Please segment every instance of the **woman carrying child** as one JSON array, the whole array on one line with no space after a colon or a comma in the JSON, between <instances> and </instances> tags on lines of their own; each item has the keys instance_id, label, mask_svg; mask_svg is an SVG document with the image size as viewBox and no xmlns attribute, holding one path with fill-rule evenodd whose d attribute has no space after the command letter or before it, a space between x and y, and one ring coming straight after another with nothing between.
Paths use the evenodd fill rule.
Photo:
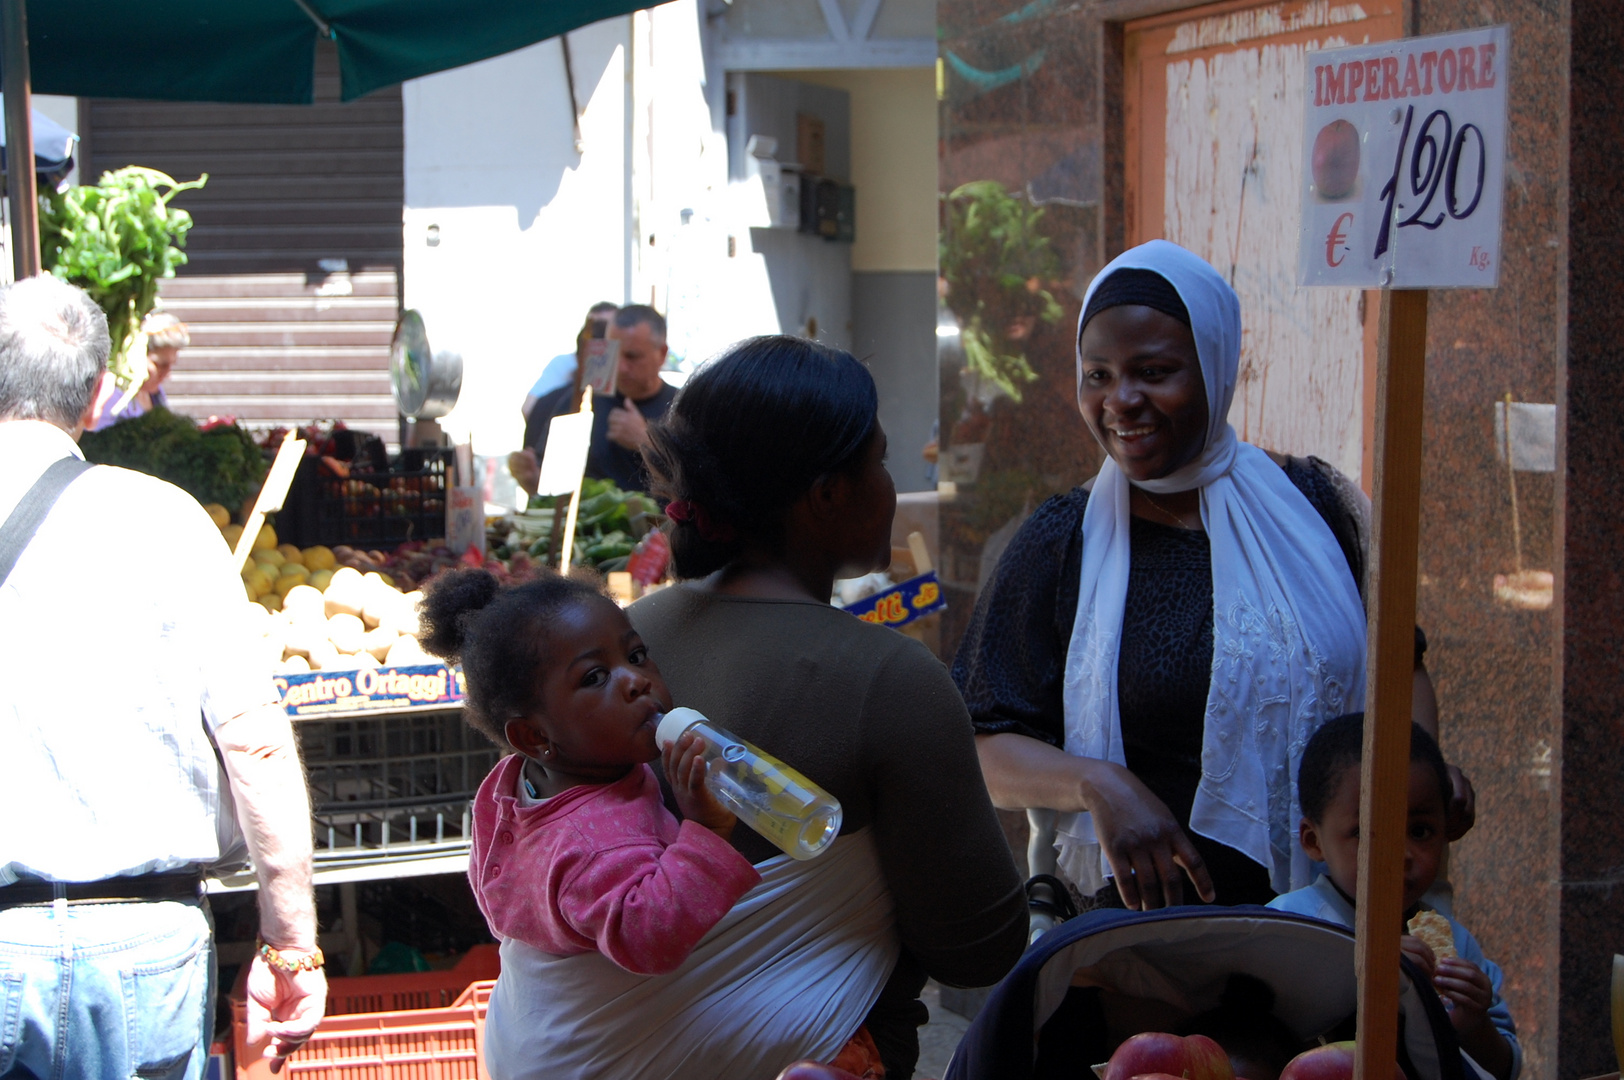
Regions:
<instances>
[{"instance_id":1,"label":"woman carrying child","mask_svg":"<svg viewBox=\"0 0 1624 1080\"><path fill-rule=\"evenodd\" d=\"M996 983L1025 946L1026 906L1012 858L981 780L968 716L943 667L917 642L829 606L833 581L887 566L894 501L872 377L852 356L793 338L763 338L741 344L690 379L646 452L655 492L668 501L676 572L693 581L646 597L624 616L601 598L557 580L497 595L475 575L433 590L425 606L431 649L463 659L470 719L516 754L501 763L479 793L470 873L482 907L502 941L502 972L486 1022L486 1063L494 1078L764 1080L795 1060L831 1061L867 1077L911 1076L926 1012L918 998L927 975L961 987ZM660 761L682 824L654 803L652 720L674 704L692 707L800 771L843 804L842 834L816 859L797 863L729 816L705 791L698 745L678 741Z\"/></svg>"},{"instance_id":2,"label":"woman carrying child","mask_svg":"<svg viewBox=\"0 0 1624 1080\"><path fill-rule=\"evenodd\" d=\"M866 623L829 605L834 581L889 566L895 489L885 467L886 437L878 422L876 385L867 369L848 354L799 339L774 336L741 343L690 379L644 453L654 494L667 501L676 571L686 582L633 604L628 613L659 661L675 697L795 767L842 802L844 825L829 854L809 864L785 865L765 840L736 828L732 841L770 881L783 872L801 873L808 902L783 909L785 922L803 919L836 935L881 910L889 952L853 972L844 996L876 1045L887 1076L910 1076L926 1011L918 999L927 976L957 987L991 985L1004 975L1023 951L1027 919L1021 882L980 776L969 717L944 667L922 645L888 628ZM822 974L778 971L770 962L761 974L784 1010L822 1009ZM826 1025L801 1056L830 1060L817 1046L838 1045L853 1033L844 1020ZM836 879L819 865L832 857L849 860ZM835 887L814 901L825 879Z\"/></svg>"},{"instance_id":3,"label":"woman carrying child","mask_svg":"<svg viewBox=\"0 0 1624 1080\"><path fill-rule=\"evenodd\" d=\"M1446 846L1446 814L1452 791L1451 778L1436 742L1420 725L1412 725L1404 881L1404 918L1410 931L1399 939L1402 953L1430 978L1442 997L1464 1052L1497 1080L1517 1080L1523 1058L1511 1014L1501 995L1503 974L1467 929L1451 917L1433 911L1424 899L1438 877ZM1353 928L1357 888L1363 713L1354 713L1331 720L1316 732L1302 754L1298 783L1302 812L1298 837L1304 854L1327 869L1312 884L1273 899L1267 906ZM1421 939L1428 920L1443 931L1431 945Z\"/></svg>"}]
</instances>

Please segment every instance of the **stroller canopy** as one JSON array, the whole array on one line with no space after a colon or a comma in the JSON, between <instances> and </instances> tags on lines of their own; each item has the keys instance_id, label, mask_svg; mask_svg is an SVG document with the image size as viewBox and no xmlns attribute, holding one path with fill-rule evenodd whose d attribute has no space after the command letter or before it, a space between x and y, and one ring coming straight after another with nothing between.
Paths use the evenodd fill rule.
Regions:
<instances>
[{"instance_id":1,"label":"stroller canopy","mask_svg":"<svg viewBox=\"0 0 1624 1080\"><path fill-rule=\"evenodd\" d=\"M1075 1060L1062 1061L1058 1074L1084 1078L1089 1067L1107 1060L1121 1040L1145 1030L1167 1031L1217 1006L1230 975L1242 973L1258 978L1275 992L1275 1015L1305 1043L1348 1024L1356 1010L1353 933L1340 926L1258 907L1182 907L1155 912L1097 911L1070 921L1043 935L992 994L963 1037L945 1080L1036 1080L1042 1042L1045 1076L1056 1063L1053 1033L1044 1030L1074 988L1095 988L1109 1004L1090 1033L1062 1041ZM1410 1080L1463 1080L1463 1064L1454 1032L1438 997L1420 973L1405 962L1401 994L1400 1064Z\"/></svg>"}]
</instances>

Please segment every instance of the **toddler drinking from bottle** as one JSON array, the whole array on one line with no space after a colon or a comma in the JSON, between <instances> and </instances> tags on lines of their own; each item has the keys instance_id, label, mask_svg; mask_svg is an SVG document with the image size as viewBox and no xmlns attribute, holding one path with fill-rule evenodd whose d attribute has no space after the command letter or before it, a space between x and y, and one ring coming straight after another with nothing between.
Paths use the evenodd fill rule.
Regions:
<instances>
[{"instance_id":1,"label":"toddler drinking from bottle","mask_svg":"<svg viewBox=\"0 0 1624 1080\"><path fill-rule=\"evenodd\" d=\"M643 643L617 605L586 583L553 575L505 589L485 570L463 570L441 577L422 604L423 643L430 652L462 663L466 686L465 716L484 734L513 749L484 780L474 802L470 878L474 895L493 932L558 956L597 951L635 974L663 974L678 968L703 937L761 877L728 841L736 818L706 787L705 742L687 734L660 751L654 738L661 715L671 707L670 694ZM660 786L648 762L660 758L685 820L679 824L662 802Z\"/></svg>"}]
</instances>

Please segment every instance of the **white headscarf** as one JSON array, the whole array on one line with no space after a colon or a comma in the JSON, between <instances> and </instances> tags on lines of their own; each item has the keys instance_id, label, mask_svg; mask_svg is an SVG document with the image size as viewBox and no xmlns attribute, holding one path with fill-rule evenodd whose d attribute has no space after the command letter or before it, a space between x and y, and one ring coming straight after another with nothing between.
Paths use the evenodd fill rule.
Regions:
<instances>
[{"instance_id":1,"label":"white headscarf","mask_svg":"<svg viewBox=\"0 0 1624 1080\"><path fill-rule=\"evenodd\" d=\"M1093 280L1083 305L1113 272L1127 267L1154 271L1172 284L1188 310L1207 394L1208 427L1204 449L1193 461L1167 476L1138 485L1155 494L1199 489L1202 521L1210 542L1214 601L1214 650L1204 729L1202 772L1189 823L1192 831L1236 849L1270 870L1273 889L1280 893L1309 884L1309 861L1295 840L1299 815L1295 776L1305 743L1323 721L1362 707L1365 675L1366 621L1359 594L1341 547L1317 511L1262 449L1239 441L1227 419L1237 380L1241 335L1240 304L1234 291L1207 262L1176 244L1157 239L1119 255ZM1092 489L1084 514L1080 595L1064 673L1065 750L1069 753L1126 765L1118 707L1117 672L1129 572L1129 480L1108 456ZM1111 873L1086 812L1061 817L1056 843L1061 870L1089 894L1102 887ZM1078 385L1082 384L1082 355L1078 351Z\"/></svg>"}]
</instances>

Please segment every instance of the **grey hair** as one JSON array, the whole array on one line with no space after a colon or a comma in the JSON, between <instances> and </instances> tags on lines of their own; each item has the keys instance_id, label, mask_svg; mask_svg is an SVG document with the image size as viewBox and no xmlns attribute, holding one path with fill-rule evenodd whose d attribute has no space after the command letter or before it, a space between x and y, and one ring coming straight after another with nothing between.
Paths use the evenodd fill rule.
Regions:
<instances>
[{"instance_id":1,"label":"grey hair","mask_svg":"<svg viewBox=\"0 0 1624 1080\"><path fill-rule=\"evenodd\" d=\"M78 425L89 406L108 359L111 343L105 316L84 291L48 275L30 278L0 289L0 420L38 419L70 431Z\"/></svg>"},{"instance_id":2,"label":"grey hair","mask_svg":"<svg viewBox=\"0 0 1624 1080\"><path fill-rule=\"evenodd\" d=\"M665 318L654 308L648 305L634 304L620 307L613 317L613 324L620 329L629 329L640 324L648 325L652 337L664 342L667 335L667 326Z\"/></svg>"}]
</instances>

